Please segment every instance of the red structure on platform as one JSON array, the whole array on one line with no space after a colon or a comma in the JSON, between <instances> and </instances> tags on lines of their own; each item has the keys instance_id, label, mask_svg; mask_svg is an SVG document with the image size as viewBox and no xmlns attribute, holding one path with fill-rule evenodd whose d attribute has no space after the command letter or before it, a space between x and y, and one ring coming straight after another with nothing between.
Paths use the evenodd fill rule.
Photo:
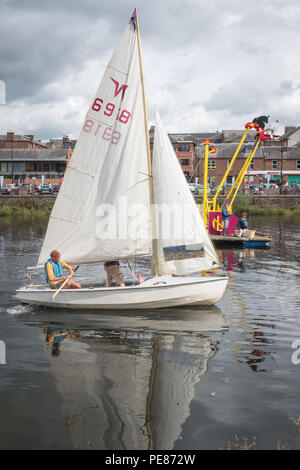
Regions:
<instances>
[{"instance_id":1,"label":"red structure on platform","mask_svg":"<svg viewBox=\"0 0 300 470\"><path fill-rule=\"evenodd\" d=\"M223 230L224 224L223 220L222 213L221 211L210 211L209 214L208 226L208 230L211 235L223 235ZM233 235L235 230L237 230L236 223L237 225L238 219L233 213L229 218L229 224L226 235Z\"/></svg>"}]
</instances>

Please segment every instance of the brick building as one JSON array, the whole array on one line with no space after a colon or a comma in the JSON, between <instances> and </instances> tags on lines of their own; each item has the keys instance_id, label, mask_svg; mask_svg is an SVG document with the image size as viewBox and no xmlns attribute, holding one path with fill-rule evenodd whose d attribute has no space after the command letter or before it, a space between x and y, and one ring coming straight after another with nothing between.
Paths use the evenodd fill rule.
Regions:
<instances>
[{"instance_id":1,"label":"brick building","mask_svg":"<svg viewBox=\"0 0 300 470\"><path fill-rule=\"evenodd\" d=\"M4 176L6 182L11 182L15 178L32 182L36 181L40 182L43 174L46 182L53 182L58 183L63 175L77 140L71 140L66 134L60 139L51 139L45 143L35 140L33 135L20 136L9 130L6 135L0 135L0 176ZM217 152L209 155L208 179L210 184L219 184L244 133L243 129L238 130L225 130L212 133L194 133L168 134L183 171L188 181L203 183L203 176L204 150L203 141L209 139L216 146ZM284 182L289 183L293 182L300 183L300 127L288 126L280 140L265 141L261 143L244 178L257 183L265 182L267 179L278 180L282 178ZM250 130L247 135L238 157L228 175L226 183L230 185L234 182L255 142L256 131ZM154 126L152 126L149 133L150 137L150 148L152 153L154 130Z\"/></svg>"},{"instance_id":2,"label":"brick building","mask_svg":"<svg viewBox=\"0 0 300 470\"><path fill-rule=\"evenodd\" d=\"M7 131L7 135L0 135L0 149L41 149L49 147L39 140L34 140L34 135L17 135L12 131Z\"/></svg>"},{"instance_id":3,"label":"brick building","mask_svg":"<svg viewBox=\"0 0 300 470\"><path fill-rule=\"evenodd\" d=\"M3 181L6 185L14 181L37 184L41 184L43 180L45 184L51 183L60 184L65 172L67 164L71 156L72 152L72 148L54 149L45 148L39 149L23 149L18 148L14 149L0 149L0 174L3 178Z\"/></svg>"},{"instance_id":4,"label":"brick building","mask_svg":"<svg viewBox=\"0 0 300 470\"><path fill-rule=\"evenodd\" d=\"M61 139L51 140L47 143L39 140L35 140L34 135L20 135L16 134L12 131L8 131L6 135L0 135L0 176L4 184L9 184L16 181L35 184L48 183L60 184L61 179L64 175L67 164L71 156L76 141L71 141L67 135Z\"/></svg>"},{"instance_id":5,"label":"brick building","mask_svg":"<svg viewBox=\"0 0 300 470\"><path fill-rule=\"evenodd\" d=\"M244 133L244 129L239 130L222 130L222 132L209 133L169 134L169 137L187 180L194 182L197 177L199 184L203 183L204 169L204 150L203 141L209 139L215 146L217 150L216 154L209 154L208 171L208 179L210 184L219 184L223 177ZM284 136L280 140L262 141L246 173L245 180L250 180L258 184L270 180L282 180L286 183L296 182L300 184L300 127L291 126L286 128ZM237 177L255 142L256 130L249 130L236 160L228 175L226 184L231 185ZM152 153L154 130L153 125L150 130L150 147Z\"/></svg>"},{"instance_id":6,"label":"brick building","mask_svg":"<svg viewBox=\"0 0 300 470\"><path fill-rule=\"evenodd\" d=\"M203 148L203 141L207 139L214 139L214 142L221 142L221 133L217 132L215 133L200 133L168 134L169 137L177 157L184 173L188 181L194 181L197 176L195 169L197 170L197 164L199 160L199 156ZM150 136L150 141L151 157L152 155L155 126L151 126L149 134Z\"/></svg>"},{"instance_id":7,"label":"brick building","mask_svg":"<svg viewBox=\"0 0 300 470\"><path fill-rule=\"evenodd\" d=\"M273 180L281 180L281 175L284 183L290 184L293 182L300 183L300 147L289 147L283 152L281 146L269 146L260 145L250 164L245 176L245 180L252 181L256 184L265 183L268 179ZM228 167L238 145L238 143L216 144L217 153L209 155L208 170L208 179L210 184L219 184L221 181ZM241 149L227 177L226 183L230 185L235 181L247 157L253 146L253 143L247 143L242 145ZM200 183L203 181L204 172L203 158L199 166L198 178Z\"/></svg>"}]
</instances>

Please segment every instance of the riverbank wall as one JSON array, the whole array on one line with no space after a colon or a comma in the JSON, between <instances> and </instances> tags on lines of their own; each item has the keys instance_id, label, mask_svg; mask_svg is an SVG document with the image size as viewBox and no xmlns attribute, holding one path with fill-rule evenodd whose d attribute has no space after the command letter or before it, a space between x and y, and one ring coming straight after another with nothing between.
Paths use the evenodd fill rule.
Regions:
<instances>
[{"instance_id":1,"label":"riverbank wall","mask_svg":"<svg viewBox=\"0 0 300 470\"><path fill-rule=\"evenodd\" d=\"M233 206L233 212L237 215L243 210L247 211L249 215L289 215L300 216L300 195L253 196L247 195L239 195L235 200ZM31 195L22 196L16 195L10 195L6 196L0 196L0 218L11 217L24 219L33 217L48 218L55 202L56 196L41 195L43 196ZM196 204L202 205L202 198L195 196ZM224 196L218 198L218 204L224 203Z\"/></svg>"},{"instance_id":2,"label":"riverbank wall","mask_svg":"<svg viewBox=\"0 0 300 470\"><path fill-rule=\"evenodd\" d=\"M53 206L56 198L56 196L44 196L28 195L24 196L12 195L7 196L0 196L0 207L10 207L12 206L41 208L47 206ZM270 196L246 196L247 200L251 197L251 202L254 206L261 207L270 206L276 208L294 209L300 207L300 195L274 195ZM202 196L196 196L195 199L197 203L202 204ZM224 201L224 196L220 196L217 203L222 204ZM241 200L245 198L237 198L237 200Z\"/></svg>"},{"instance_id":3,"label":"riverbank wall","mask_svg":"<svg viewBox=\"0 0 300 470\"><path fill-rule=\"evenodd\" d=\"M244 196L235 200L240 205L245 201L247 201L247 206L250 202L254 206L259 208L268 207L276 208L281 209L293 209L300 208L300 195L274 195L270 196ZM217 203L221 205L224 201L225 197L220 196ZM197 203L202 204L202 197L197 197L196 195L195 199Z\"/></svg>"}]
</instances>

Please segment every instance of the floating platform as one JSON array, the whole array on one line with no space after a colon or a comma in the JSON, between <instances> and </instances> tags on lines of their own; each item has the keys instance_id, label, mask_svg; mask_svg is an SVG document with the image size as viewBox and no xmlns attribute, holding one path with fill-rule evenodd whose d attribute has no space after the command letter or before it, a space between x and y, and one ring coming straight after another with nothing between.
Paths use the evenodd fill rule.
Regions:
<instances>
[{"instance_id":1,"label":"floating platform","mask_svg":"<svg viewBox=\"0 0 300 470\"><path fill-rule=\"evenodd\" d=\"M247 237L225 236L221 235L210 235L211 240L213 241L215 245L220 246L220 245L225 246L225 245L233 247L235 246L238 247L242 246L245 247L270 247L272 238L268 237L258 236L257 235L250 239Z\"/></svg>"}]
</instances>

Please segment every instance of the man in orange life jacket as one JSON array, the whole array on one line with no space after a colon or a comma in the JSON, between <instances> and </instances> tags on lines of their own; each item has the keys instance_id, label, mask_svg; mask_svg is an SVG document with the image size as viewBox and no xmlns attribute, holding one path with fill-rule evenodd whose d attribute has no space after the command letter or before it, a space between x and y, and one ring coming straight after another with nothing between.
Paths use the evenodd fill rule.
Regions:
<instances>
[{"instance_id":1,"label":"man in orange life jacket","mask_svg":"<svg viewBox=\"0 0 300 470\"><path fill-rule=\"evenodd\" d=\"M81 285L72 280L71 281L71 277L74 273L72 267L67 264L62 260L60 258L60 254L57 250L53 250L50 254L50 257L45 264L45 273L46 279L51 289L59 289L67 278L68 280L64 287L65 289L74 288L81 288ZM70 275L68 276L63 276L63 268L69 269Z\"/></svg>"}]
</instances>

